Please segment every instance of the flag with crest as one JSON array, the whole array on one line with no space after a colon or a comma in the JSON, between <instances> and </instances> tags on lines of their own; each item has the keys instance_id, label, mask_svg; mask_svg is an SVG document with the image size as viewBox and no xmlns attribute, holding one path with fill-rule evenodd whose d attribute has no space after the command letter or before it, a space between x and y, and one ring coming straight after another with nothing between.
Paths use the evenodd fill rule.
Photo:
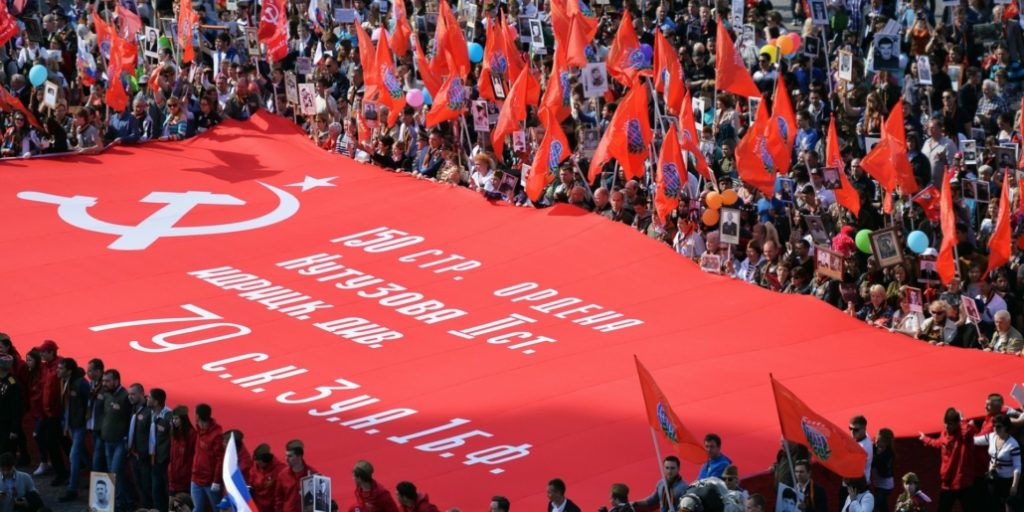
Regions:
<instances>
[{"instance_id":1,"label":"flag with crest","mask_svg":"<svg viewBox=\"0 0 1024 512\"><path fill-rule=\"evenodd\" d=\"M633 21L628 9L624 14L620 22L618 30L606 57L606 66L609 75L623 86L630 87L639 76L651 76L652 64L642 50L633 26Z\"/></svg>"},{"instance_id":2,"label":"flag with crest","mask_svg":"<svg viewBox=\"0 0 1024 512\"><path fill-rule=\"evenodd\" d=\"M840 188L833 191L839 204L851 212L855 217L859 216L860 206L860 199L858 191L853 188L846 175L844 162L841 156L834 115L830 119L826 148L826 167L837 167L841 185Z\"/></svg>"},{"instance_id":3,"label":"flag with crest","mask_svg":"<svg viewBox=\"0 0 1024 512\"><path fill-rule=\"evenodd\" d=\"M682 157L682 151L679 144L679 135L674 125L670 125L663 142L659 156L656 175L655 208L658 216L662 223L666 222L670 213L678 207L682 188L684 181L687 177L686 167Z\"/></svg>"},{"instance_id":4,"label":"flag with crest","mask_svg":"<svg viewBox=\"0 0 1024 512\"><path fill-rule=\"evenodd\" d=\"M570 155L571 151L569 144L560 123L553 119L550 112L545 112L542 121L546 128L544 137L535 155L531 165L526 187L526 192L531 201L538 202L546 187L552 182L558 178L560 164Z\"/></svg>"},{"instance_id":5,"label":"flag with crest","mask_svg":"<svg viewBox=\"0 0 1024 512\"><path fill-rule=\"evenodd\" d=\"M632 87L619 104L608 127L604 133L591 161L589 172L589 180L594 182L604 164L614 158L622 168L626 180L643 177L645 173L644 163L649 153L649 147L652 137L648 114L648 94L646 86Z\"/></svg>"},{"instance_id":6,"label":"flag with crest","mask_svg":"<svg viewBox=\"0 0 1024 512\"><path fill-rule=\"evenodd\" d=\"M707 461L707 453L702 442L684 426L672 409L666 397L646 367L634 356L637 371L640 383L646 411L647 420L651 429L656 433L659 440L670 444L679 458L695 464L701 464Z\"/></svg>"},{"instance_id":7,"label":"flag with crest","mask_svg":"<svg viewBox=\"0 0 1024 512\"><path fill-rule=\"evenodd\" d=\"M717 89L729 92L744 97L757 97L761 95L733 42L723 22L720 18L717 25L715 73Z\"/></svg>"}]
</instances>

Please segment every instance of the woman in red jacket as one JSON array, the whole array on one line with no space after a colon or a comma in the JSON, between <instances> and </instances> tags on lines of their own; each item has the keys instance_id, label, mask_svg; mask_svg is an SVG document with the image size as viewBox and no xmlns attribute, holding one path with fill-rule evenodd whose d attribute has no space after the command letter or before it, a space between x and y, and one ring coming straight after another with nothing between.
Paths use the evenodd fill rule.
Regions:
<instances>
[{"instance_id":1,"label":"woman in red jacket","mask_svg":"<svg viewBox=\"0 0 1024 512\"><path fill-rule=\"evenodd\" d=\"M170 463L168 467L168 483L169 495L173 496L180 493L190 494L190 486L196 434L188 415L188 408L184 406L176 406L172 412L171 441L171 452Z\"/></svg>"},{"instance_id":2,"label":"woman in red jacket","mask_svg":"<svg viewBox=\"0 0 1024 512\"><path fill-rule=\"evenodd\" d=\"M43 393L42 362L40 352L34 348L27 353L25 361L25 387L28 391L28 397L23 418L23 427L28 426L27 430L33 432L33 437L36 441L36 451L40 458L39 467L35 470L34 475L42 475L51 468L49 462L45 457L45 453L38 444L38 434L42 416Z\"/></svg>"}]
</instances>

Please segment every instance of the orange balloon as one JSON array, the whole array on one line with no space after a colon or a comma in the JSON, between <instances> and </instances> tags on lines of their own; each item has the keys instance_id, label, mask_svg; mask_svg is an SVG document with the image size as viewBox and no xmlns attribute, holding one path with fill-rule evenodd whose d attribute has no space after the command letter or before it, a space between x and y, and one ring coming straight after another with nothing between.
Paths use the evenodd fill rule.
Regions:
<instances>
[{"instance_id":1,"label":"orange balloon","mask_svg":"<svg viewBox=\"0 0 1024 512\"><path fill-rule=\"evenodd\" d=\"M785 55L789 55L795 51L795 46L794 42L791 38L783 36L777 39L777 43L782 54Z\"/></svg>"},{"instance_id":2,"label":"orange balloon","mask_svg":"<svg viewBox=\"0 0 1024 512\"><path fill-rule=\"evenodd\" d=\"M722 199L722 203L727 206L735 204L738 199L737 193L732 189L728 189L721 193Z\"/></svg>"},{"instance_id":3,"label":"orange balloon","mask_svg":"<svg viewBox=\"0 0 1024 512\"><path fill-rule=\"evenodd\" d=\"M722 196L716 191L711 191L706 196L705 200L709 208L716 210L722 206L723 200Z\"/></svg>"},{"instance_id":4,"label":"orange balloon","mask_svg":"<svg viewBox=\"0 0 1024 512\"><path fill-rule=\"evenodd\" d=\"M718 210L712 209L706 209L702 215L702 219L705 225L710 226L716 225L719 220L719 214Z\"/></svg>"}]
</instances>

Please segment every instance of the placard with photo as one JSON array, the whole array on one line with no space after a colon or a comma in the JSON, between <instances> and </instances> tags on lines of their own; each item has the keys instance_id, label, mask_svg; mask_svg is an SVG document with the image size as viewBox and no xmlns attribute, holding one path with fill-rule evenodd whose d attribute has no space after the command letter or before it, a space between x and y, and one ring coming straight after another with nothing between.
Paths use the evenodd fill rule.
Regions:
<instances>
[{"instance_id":1,"label":"placard with photo","mask_svg":"<svg viewBox=\"0 0 1024 512\"><path fill-rule=\"evenodd\" d=\"M977 189L976 184L976 180L963 179L959 181L960 186L963 199L968 200L976 200L976 193Z\"/></svg>"},{"instance_id":2,"label":"placard with photo","mask_svg":"<svg viewBox=\"0 0 1024 512\"><path fill-rule=\"evenodd\" d=\"M906 287L904 293L911 312L923 313L924 309L924 302L922 290L920 288L910 287Z\"/></svg>"},{"instance_id":3,"label":"placard with photo","mask_svg":"<svg viewBox=\"0 0 1024 512\"><path fill-rule=\"evenodd\" d=\"M982 203L989 203L991 200L991 191L989 183L985 181L979 180L975 182L975 198L977 202Z\"/></svg>"},{"instance_id":4,"label":"placard with photo","mask_svg":"<svg viewBox=\"0 0 1024 512\"><path fill-rule=\"evenodd\" d=\"M871 247L875 258L881 268L897 265L903 261L900 238L894 227L873 231L870 236Z\"/></svg>"},{"instance_id":5,"label":"placard with photo","mask_svg":"<svg viewBox=\"0 0 1024 512\"><path fill-rule=\"evenodd\" d=\"M498 193L501 194L505 201L511 202L515 196L515 191L519 178L508 172L504 172L501 176L501 180L498 187Z\"/></svg>"},{"instance_id":6,"label":"placard with photo","mask_svg":"<svg viewBox=\"0 0 1024 512\"><path fill-rule=\"evenodd\" d=\"M177 46L177 38L175 34L177 34L176 26L176 20L173 18L159 18L161 34L162 33L168 36L167 38L172 46Z\"/></svg>"},{"instance_id":7,"label":"placard with photo","mask_svg":"<svg viewBox=\"0 0 1024 512\"><path fill-rule=\"evenodd\" d=\"M948 65L946 72L950 78L953 90L954 91L959 91L959 85L960 87L963 71L962 65Z\"/></svg>"},{"instance_id":8,"label":"placard with photo","mask_svg":"<svg viewBox=\"0 0 1024 512\"><path fill-rule=\"evenodd\" d=\"M96 472L90 472L89 496L88 500L90 512L114 512L115 508L116 484L116 474L112 473Z\"/></svg>"},{"instance_id":9,"label":"placard with photo","mask_svg":"<svg viewBox=\"0 0 1024 512\"><path fill-rule=\"evenodd\" d=\"M298 103L300 107L300 113L305 116L311 116L316 114L316 96L314 83L302 83L298 85Z\"/></svg>"},{"instance_id":10,"label":"placard with photo","mask_svg":"<svg viewBox=\"0 0 1024 512\"><path fill-rule=\"evenodd\" d=\"M774 191L778 199L787 203L793 203L795 196L794 197L795 189L795 182L792 178L782 177L777 177Z\"/></svg>"},{"instance_id":11,"label":"placard with photo","mask_svg":"<svg viewBox=\"0 0 1024 512\"><path fill-rule=\"evenodd\" d=\"M761 97L748 97L748 108L747 113L748 119L751 124L754 123L757 111L759 107L761 101Z\"/></svg>"},{"instance_id":12,"label":"placard with photo","mask_svg":"<svg viewBox=\"0 0 1024 512\"><path fill-rule=\"evenodd\" d=\"M505 84L501 76L497 74L491 74L490 79L492 90L496 99L500 101L506 98Z\"/></svg>"},{"instance_id":13,"label":"placard with photo","mask_svg":"<svg viewBox=\"0 0 1024 512\"><path fill-rule=\"evenodd\" d=\"M145 59L151 63L159 60L159 28L146 26L144 30L142 45Z\"/></svg>"},{"instance_id":14,"label":"placard with photo","mask_svg":"<svg viewBox=\"0 0 1024 512\"><path fill-rule=\"evenodd\" d=\"M820 48L820 41L817 37L809 36L803 39L803 44L802 46L804 55L814 59L819 56Z\"/></svg>"},{"instance_id":15,"label":"placard with photo","mask_svg":"<svg viewBox=\"0 0 1024 512\"><path fill-rule=\"evenodd\" d=\"M839 167L823 167L821 169L824 187L829 190L838 190L842 188L842 183L839 172L842 172Z\"/></svg>"},{"instance_id":16,"label":"placard with photo","mask_svg":"<svg viewBox=\"0 0 1024 512\"><path fill-rule=\"evenodd\" d=\"M805 215L803 218L806 224L812 239L815 244L829 244L831 239L820 216L812 215Z\"/></svg>"},{"instance_id":17,"label":"placard with photo","mask_svg":"<svg viewBox=\"0 0 1024 512\"><path fill-rule=\"evenodd\" d=\"M865 136L864 138L865 150L865 154L870 152L877 143L881 140L880 137Z\"/></svg>"},{"instance_id":18,"label":"placard with photo","mask_svg":"<svg viewBox=\"0 0 1024 512\"><path fill-rule=\"evenodd\" d=\"M602 97L607 91L609 86L607 72L606 63L602 62L598 63L589 63L584 67L580 78L583 83L585 97L588 98Z\"/></svg>"},{"instance_id":19,"label":"placard with photo","mask_svg":"<svg viewBox=\"0 0 1024 512\"><path fill-rule=\"evenodd\" d=\"M532 18L527 16L518 16L518 22L519 38L520 42L528 44L532 41L530 22Z\"/></svg>"},{"instance_id":20,"label":"placard with photo","mask_svg":"<svg viewBox=\"0 0 1024 512\"><path fill-rule=\"evenodd\" d=\"M879 33L875 35L871 48L872 71L881 71L898 72L900 68L899 62L900 50L899 38L895 35Z\"/></svg>"},{"instance_id":21,"label":"placard with photo","mask_svg":"<svg viewBox=\"0 0 1024 512\"><path fill-rule=\"evenodd\" d=\"M961 306L967 319L976 324L980 322L982 317L979 311L977 304L974 299L966 295L961 295Z\"/></svg>"},{"instance_id":22,"label":"placard with photo","mask_svg":"<svg viewBox=\"0 0 1024 512\"><path fill-rule=\"evenodd\" d=\"M378 104L371 102L364 102L362 105L362 112L365 123L368 128L373 129L377 127L381 118L384 117L380 111L380 107ZM301 96L301 89L300 91L300 98Z\"/></svg>"},{"instance_id":23,"label":"placard with photo","mask_svg":"<svg viewBox=\"0 0 1024 512\"><path fill-rule=\"evenodd\" d=\"M545 49L545 44L543 34L543 26L541 20L536 18L529 18L528 25L529 25L530 45L532 50L541 49Z\"/></svg>"},{"instance_id":24,"label":"placard with photo","mask_svg":"<svg viewBox=\"0 0 1024 512\"><path fill-rule=\"evenodd\" d=\"M733 208L723 208L720 209L719 229L720 237L720 242L724 244L735 245L739 245L740 241L740 231L741 221L740 210Z\"/></svg>"},{"instance_id":25,"label":"placard with photo","mask_svg":"<svg viewBox=\"0 0 1024 512\"><path fill-rule=\"evenodd\" d=\"M322 475L313 475L313 481L314 501L313 512L331 512L331 501L332 497L331 486L331 481L330 477Z\"/></svg>"},{"instance_id":26,"label":"placard with photo","mask_svg":"<svg viewBox=\"0 0 1024 512\"><path fill-rule=\"evenodd\" d=\"M297 74L307 76L312 74L313 66L312 59L309 57L297 57L295 60L296 66L295 66Z\"/></svg>"},{"instance_id":27,"label":"placard with photo","mask_svg":"<svg viewBox=\"0 0 1024 512\"><path fill-rule=\"evenodd\" d=\"M933 85L930 60L927 55L921 55L916 58L918 85Z\"/></svg>"},{"instance_id":28,"label":"placard with photo","mask_svg":"<svg viewBox=\"0 0 1024 512\"><path fill-rule=\"evenodd\" d=\"M811 12L812 24L818 26L828 26L828 20L826 8L824 0L809 0L808 2Z\"/></svg>"},{"instance_id":29,"label":"placard with photo","mask_svg":"<svg viewBox=\"0 0 1024 512\"><path fill-rule=\"evenodd\" d=\"M59 86L54 82L47 80L44 84L44 91L43 104L52 109L56 109L59 93Z\"/></svg>"},{"instance_id":30,"label":"placard with photo","mask_svg":"<svg viewBox=\"0 0 1024 512\"><path fill-rule=\"evenodd\" d=\"M963 149L964 163L967 165L977 165L977 141L969 139L962 142Z\"/></svg>"},{"instance_id":31,"label":"placard with photo","mask_svg":"<svg viewBox=\"0 0 1024 512\"><path fill-rule=\"evenodd\" d=\"M918 281L919 283L931 286L938 286L940 283L940 278L936 269L936 262L933 260L928 260L922 259L919 263L919 272Z\"/></svg>"},{"instance_id":32,"label":"placard with photo","mask_svg":"<svg viewBox=\"0 0 1024 512\"><path fill-rule=\"evenodd\" d=\"M708 252L704 252L700 259L700 267L702 271L715 274L721 274L722 260L722 256Z\"/></svg>"},{"instance_id":33,"label":"placard with photo","mask_svg":"<svg viewBox=\"0 0 1024 512\"><path fill-rule=\"evenodd\" d=\"M841 281L843 278L845 261L840 253L830 250L827 246L815 245L815 270L828 278Z\"/></svg>"},{"instance_id":34,"label":"placard with photo","mask_svg":"<svg viewBox=\"0 0 1024 512\"><path fill-rule=\"evenodd\" d=\"M513 151L518 152L525 152L527 149L526 131L517 130L512 133Z\"/></svg>"},{"instance_id":35,"label":"placard with photo","mask_svg":"<svg viewBox=\"0 0 1024 512\"><path fill-rule=\"evenodd\" d=\"M803 497L797 489L788 486L783 483L779 483L777 487L777 501L775 507L775 512L802 512L801 507L797 505L803 502Z\"/></svg>"},{"instance_id":36,"label":"placard with photo","mask_svg":"<svg viewBox=\"0 0 1024 512\"><path fill-rule=\"evenodd\" d=\"M354 24L356 21L356 10L352 8L336 8L335 11L335 18L337 23L342 24Z\"/></svg>"},{"instance_id":37,"label":"placard with photo","mask_svg":"<svg viewBox=\"0 0 1024 512\"><path fill-rule=\"evenodd\" d=\"M584 157L592 158L600 142L601 134L599 130L595 128L583 130L583 137L582 146Z\"/></svg>"},{"instance_id":38,"label":"placard with photo","mask_svg":"<svg viewBox=\"0 0 1024 512\"><path fill-rule=\"evenodd\" d=\"M475 130L481 132L488 132L490 129L490 124L487 113L487 100L478 100L472 102L472 117Z\"/></svg>"},{"instance_id":39,"label":"placard with photo","mask_svg":"<svg viewBox=\"0 0 1024 512\"><path fill-rule=\"evenodd\" d=\"M255 27L247 27L245 30L245 38L246 38L249 55L254 56L260 56L260 44L258 36L258 29Z\"/></svg>"},{"instance_id":40,"label":"placard with photo","mask_svg":"<svg viewBox=\"0 0 1024 512\"><path fill-rule=\"evenodd\" d=\"M294 105L298 105L299 101L299 98L297 82L297 78L294 72L290 71L285 71L285 90L288 103Z\"/></svg>"},{"instance_id":41,"label":"placard with photo","mask_svg":"<svg viewBox=\"0 0 1024 512\"><path fill-rule=\"evenodd\" d=\"M744 0L731 0L731 7L730 16L733 26L739 26L743 24L744 18L744 14L745 4Z\"/></svg>"},{"instance_id":42,"label":"placard with photo","mask_svg":"<svg viewBox=\"0 0 1024 512\"><path fill-rule=\"evenodd\" d=\"M842 50L838 52L839 65L838 63L838 79L848 82L853 82L853 56L852 52Z\"/></svg>"}]
</instances>

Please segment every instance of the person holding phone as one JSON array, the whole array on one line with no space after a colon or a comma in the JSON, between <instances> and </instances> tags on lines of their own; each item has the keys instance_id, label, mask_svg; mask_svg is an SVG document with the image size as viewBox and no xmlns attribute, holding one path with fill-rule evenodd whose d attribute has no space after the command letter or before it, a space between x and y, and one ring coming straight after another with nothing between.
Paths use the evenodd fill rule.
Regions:
<instances>
[{"instance_id":1,"label":"person holding phone","mask_svg":"<svg viewBox=\"0 0 1024 512\"><path fill-rule=\"evenodd\" d=\"M0 511L20 510L37 511L43 508L43 502L35 486L31 476L27 473L15 469L16 457L10 453L2 453L0 457Z\"/></svg>"}]
</instances>

